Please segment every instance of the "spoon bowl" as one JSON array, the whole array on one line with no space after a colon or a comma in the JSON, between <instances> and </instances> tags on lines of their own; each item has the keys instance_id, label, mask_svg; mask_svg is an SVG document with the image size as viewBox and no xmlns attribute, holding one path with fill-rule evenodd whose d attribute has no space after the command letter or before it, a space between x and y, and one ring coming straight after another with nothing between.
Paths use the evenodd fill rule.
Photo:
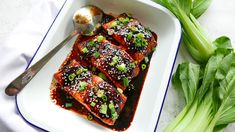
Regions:
<instances>
[{"instance_id":1,"label":"spoon bowl","mask_svg":"<svg viewBox=\"0 0 235 132\"><path fill-rule=\"evenodd\" d=\"M103 11L97 7L92 5L90 5L82 7L75 12L73 17L74 31L72 31L68 37L64 39L64 40L48 53L37 62L25 71L15 79L6 87L5 92L8 96L13 96L20 92L31 80L50 59L69 41L75 36L79 34L80 35L91 36L97 33L98 29L101 27L101 23L103 16Z\"/></svg>"},{"instance_id":2,"label":"spoon bowl","mask_svg":"<svg viewBox=\"0 0 235 132\"><path fill-rule=\"evenodd\" d=\"M83 35L90 36L96 34L98 30L101 26L101 22L104 14L102 10L95 6L86 6L86 8L82 8L76 11L73 16L73 21L75 29Z\"/></svg>"}]
</instances>

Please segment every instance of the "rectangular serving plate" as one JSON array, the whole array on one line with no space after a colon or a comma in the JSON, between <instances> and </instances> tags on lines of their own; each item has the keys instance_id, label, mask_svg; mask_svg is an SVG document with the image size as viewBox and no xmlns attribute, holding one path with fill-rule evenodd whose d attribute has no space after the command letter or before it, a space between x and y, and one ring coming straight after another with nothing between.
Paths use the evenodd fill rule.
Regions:
<instances>
[{"instance_id":1,"label":"rectangular serving plate","mask_svg":"<svg viewBox=\"0 0 235 132\"><path fill-rule=\"evenodd\" d=\"M133 14L133 17L138 18L142 24L148 27L152 30L157 33L159 39L157 48L152 57L149 69L139 101L135 115L130 127L125 131L131 131L135 132L142 131L155 131L156 129L170 79L179 46L181 35L181 27L179 21L165 8L148 0L78 0L66 0L62 8L44 38L30 65L34 64L36 62L49 51L59 43L73 30L72 17L74 12L79 8L85 5L94 5L104 10L105 13L120 14L124 12ZM89 121L83 118L74 112L63 109L53 103L50 98L50 87L53 75L58 69L61 64L69 53L76 38L74 38L50 60L21 92L16 97L16 102L19 113L25 121L34 126L43 130L50 131L93 131L97 132L102 131L113 131L95 123Z\"/></svg>"}]
</instances>

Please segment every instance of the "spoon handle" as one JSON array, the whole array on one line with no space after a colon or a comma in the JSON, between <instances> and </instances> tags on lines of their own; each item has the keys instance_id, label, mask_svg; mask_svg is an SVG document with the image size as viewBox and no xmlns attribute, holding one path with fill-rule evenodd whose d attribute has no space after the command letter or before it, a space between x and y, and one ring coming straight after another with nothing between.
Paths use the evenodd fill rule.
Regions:
<instances>
[{"instance_id":1,"label":"spoon handle","mask_svg":"<svg viewBox=\"0 0 235 132\"><path fill-rule=\"evenodd\" d=\"M5 91L6 94L10 96L13 96L20 92L31 80L38 72L60 49L69 41L75 36L79 33L77 32L79 31L75 30L66 38L59 44L53 49L43 57L37 62L29 68L26 70L9 84L6 88Z\"/></svg>"}]
</instances>

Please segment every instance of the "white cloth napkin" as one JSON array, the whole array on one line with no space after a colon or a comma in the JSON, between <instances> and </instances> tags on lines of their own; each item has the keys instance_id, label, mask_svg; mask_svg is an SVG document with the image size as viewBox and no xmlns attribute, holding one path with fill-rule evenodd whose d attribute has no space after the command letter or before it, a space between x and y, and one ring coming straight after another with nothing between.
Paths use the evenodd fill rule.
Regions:
<instances>
[{"instance_id":1,"label":"white cloth napkin","mask_svg":"<svg viewBox=\"0 0 235 132\"><path fill-rule=\"evenodd\" d=\"M0 43L0 57L1 55L0 64L0 105L1 103L0 110L0 131L21 131L23 132L40 131L29 125L23 120L19 114L16 109L15 101L15 97L10 97L6 95L4 91L6 86L16 77L22 72L24 71L32 57L42 40L48 29L52 23L59 10L62 6L65 0L31 0L32 8L28 14L22 22L12 33L6 40L6 43Z\"/></svg>"}]
</instances>

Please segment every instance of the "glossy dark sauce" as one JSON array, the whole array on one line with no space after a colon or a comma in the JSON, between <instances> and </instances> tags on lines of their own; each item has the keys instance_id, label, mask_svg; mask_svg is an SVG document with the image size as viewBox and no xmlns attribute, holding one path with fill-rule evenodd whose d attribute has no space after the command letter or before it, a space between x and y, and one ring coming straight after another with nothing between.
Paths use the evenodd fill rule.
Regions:
<instances>
[{"instance_id":1,"label":"glossy dark sauce","mask_svg":"<svg viewBox=\"0 0 235 132\"><path fill-rule=\"evenodd\" d=\"M127 88L124 93L126 95L127 99L126 103L119 117L113 126L110 126L105 124L97 118L93 116L93 119L90 121L92 121L99 124L103 126L111 129L117 131L122 131L126 130L130 126L135 114L136 108L137 108L140 95L143 88L143 85L146 77L147 75L148 69L147 67L144 71L140 71L139 75L130 82L130 86L128 87ZM51 91L51 97L55 104L58 105L63 108L73 111L78 114L86 118L88 118L88 116L91 116L91 113L81 104L72 97L62 90L62 88L56 85L56 88L52 90ZM71 107L66 108L65 105L67 103L71 103L74 105Z\"/></svg>"},{"instance_id":2,"label":"glossy dark sauce","mask_svg":"<svg viewBox=\"0 0 235 132\"><path fill-rule=\"evenodd\" d=\"M126 94L127 99L126 103L121 113L113 126L108 126L110 125L105 124L100 120L94 116L81 104L71 96L65 92L62 88L53 81L52 85L51 86L51 98L54 103L59 106L68 110L70 110L82 116L95 123L97 123L103 126L116 131L122 131L126 130L130 126L135 114L136 109L138 105L140 95L143 88L143 85L148 72L149 64L148 62L146 70L140 70L140 71L139 75L135 78L133 78L126 90L124 92L125 96ZM73 49L68 57L62 65L61 67L65 66L67 61L68 62L73 59L75 59L81 62L84 66L88 66L88 68L91 72L91 67L90 67L86 64L87 63L82 61L79 57L80 56L75 47L73 47ZM105 15L104 20L105 23L113 19L114 19L114 17L110 15ZM83 41L89 39L89 37L84 37L80 36L80 38L76 40ZM72 103L72 106L66 108L66 103ZM100 71L97 71L97 70L92 73L97 75ZM148 56L149 60L151 59L152 55L152 54ZM111 84L112 84L109 80L105 80Z\"/></svg>"}]
</instances>

